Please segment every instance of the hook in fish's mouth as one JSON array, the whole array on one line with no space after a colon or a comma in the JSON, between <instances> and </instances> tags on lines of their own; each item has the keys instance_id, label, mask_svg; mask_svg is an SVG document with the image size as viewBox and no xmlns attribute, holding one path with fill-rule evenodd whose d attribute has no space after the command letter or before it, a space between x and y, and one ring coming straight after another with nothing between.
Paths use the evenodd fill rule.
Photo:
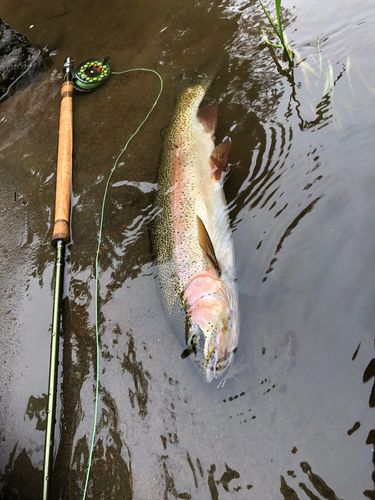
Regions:
<instances>
[{"instance_id":1,"label":"hook in fish's mouth","mask_svg":"<svg viewBox=\"0 0 375 500\"><path fill-rule=\"evenodd\" d=\"M222 349L220 345L220 333L211 341L215 343L210 353L210 356L206 363L206 374L205 372L207 382L211 382L215 378L220 378L223 374L231 364L233 360L233 357L237 349L237 348L227 351L220 357Z\"/></svg>"},{"instance_id":2,"label":"hook in fish's mouth","mask_svg":"<svg viewBox=\"0 0 375 500\"><path fill-rule=\"evenodd\" d=\"M186 341L187 347L181 355L182 360L190 356L192 360L197 366L207 383L215 379L221 378L230 366L237 348L236 335L236 329L231 321L219 321L212 332L203 329L198 324L194 324L190 327L188 336Z\"/></svg>"}]
</instances>

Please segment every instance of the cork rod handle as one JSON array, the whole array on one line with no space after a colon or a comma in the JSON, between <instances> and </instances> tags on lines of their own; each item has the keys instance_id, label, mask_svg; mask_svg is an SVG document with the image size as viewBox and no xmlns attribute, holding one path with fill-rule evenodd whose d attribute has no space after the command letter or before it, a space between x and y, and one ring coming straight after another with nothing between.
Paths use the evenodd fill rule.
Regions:
<instances>
[{"instance_id":1,"label":"cork rod handle","mask_svg":"<svg viewBox=\"0 0 375 500\"><path fill-rule=\"evenodd\" d=\"M56 246L58 240L63 240L65 244L70 242L70 203L73 141L73 81L64 81L61 88L61 102L60 115L59 138L57 167L56 188L55 215L52 239L52 245Z\"/></svg>"}]
</instances>

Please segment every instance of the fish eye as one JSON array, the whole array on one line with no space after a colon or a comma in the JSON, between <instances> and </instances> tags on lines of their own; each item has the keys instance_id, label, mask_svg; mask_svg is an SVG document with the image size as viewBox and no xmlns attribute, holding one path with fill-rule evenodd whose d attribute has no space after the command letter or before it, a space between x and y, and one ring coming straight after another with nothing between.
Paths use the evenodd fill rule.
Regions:
<instances>
[{"instance_id":1,"label":"fish eye","mask_svg":"<svg viewBox=\"0 0 375 500\"><path fill-rule=\"evenodd\" d=\"M205 336L201 329L199 327L195 329L194 333L192 332L187 341L187 345L190 350L196 354L198 349L202 350L203 351L205 347Z\"/></svg>"}]
</instances>

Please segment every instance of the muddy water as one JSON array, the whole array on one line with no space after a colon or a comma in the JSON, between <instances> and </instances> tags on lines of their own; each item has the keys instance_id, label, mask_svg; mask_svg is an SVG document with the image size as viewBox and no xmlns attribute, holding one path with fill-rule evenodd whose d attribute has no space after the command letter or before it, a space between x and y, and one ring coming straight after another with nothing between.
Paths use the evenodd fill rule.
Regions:
<instances>
[{"instance_id":1,"label":"muddy water","mask_svg":"<svg viewBox=\"0 0 375 500\"><path fill-rule=\"evenodd\" d=\"M110 57L115 70L143 67L159 70L166 86L158 105L127 151L115 173L106 206L100 268L100 391L97 431L87 498L140 499L180 498L333 499L375 498L373 447L375 443L373 254L375 246L374 219L374 70L370 56L374 48L374 6L370 1L357 8L352 2L283 2L286 33L293 49L309 66L299 66L291 76L272 56L262 40L260 25L267 26L257 2L112 2L110 8L99 2L27 2L3 0L1 17L52 58L53 66L35 83L0 105L1 329L0 498L30 500L41 498L45 415L49 354L54 257L50 242L53 213L61 74L63 61L70 54L77 64L90 57ZM151 263L147 225L161 139L159 132L169 121L173 108L176 75L194 68L218 53L223 57L222 67L208 95L219 101L218 143L228 135L232 141L231 167L225 186L232 221L240 297L241 335L236 363L223 388L202 383L187 360L181 360L182 344L168 326L159 301ZM58 410L53 488L53 499L82 499L93 425L95 365L94 312L94 266L99 214L106 178L120 149L148 111L160 89L156 75L136 73L116 77L94 94L74 96L74 163L72 233L65 269Z\"/></svg>"}]
</instances>

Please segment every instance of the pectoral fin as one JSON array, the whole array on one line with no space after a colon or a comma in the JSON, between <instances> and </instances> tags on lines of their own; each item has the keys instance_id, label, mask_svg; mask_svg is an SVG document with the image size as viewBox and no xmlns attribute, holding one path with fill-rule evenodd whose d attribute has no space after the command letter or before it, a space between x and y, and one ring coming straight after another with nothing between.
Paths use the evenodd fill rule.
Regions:
<instances>
[{"instance_id":1,"label":"pectoral fin","mask_svg":"<svg viewBox=\"0 0 375 500\"><path fill-rule=\"evenodd\" d=\"M198 237L198 242L203 251L213 266L218 272L220 277L221 273L221 269L216 257L214 249L211 240L205 227L203 222L197 214Z\"/></svg>"},{"instance_id":2,"label":"pectoral fin","mask_svg":"<svg viewBox=\"0 0 375 500\"><path fill-rule=\"evenodd\" d=\"M212 174L216 180L220 180L222 176L228 169L228 165L229 155L231 147L231 142L228 137L224 142L219 145L215 147L210 158L210 163Z\"/></svg>"},{"instance_id":3,"label":"pectoral fin","mask_svg":"<svg viewBox=\"0 0 375 500\"><path fill-rule=\"evenodd\" d=\"M197 116L199 121L203 124L205 128L210 134L214 135L215 130L217 121L218 110L218 106L217 101L213 101L204 105L199 108Z\"/></svg>"}]
</instances>

